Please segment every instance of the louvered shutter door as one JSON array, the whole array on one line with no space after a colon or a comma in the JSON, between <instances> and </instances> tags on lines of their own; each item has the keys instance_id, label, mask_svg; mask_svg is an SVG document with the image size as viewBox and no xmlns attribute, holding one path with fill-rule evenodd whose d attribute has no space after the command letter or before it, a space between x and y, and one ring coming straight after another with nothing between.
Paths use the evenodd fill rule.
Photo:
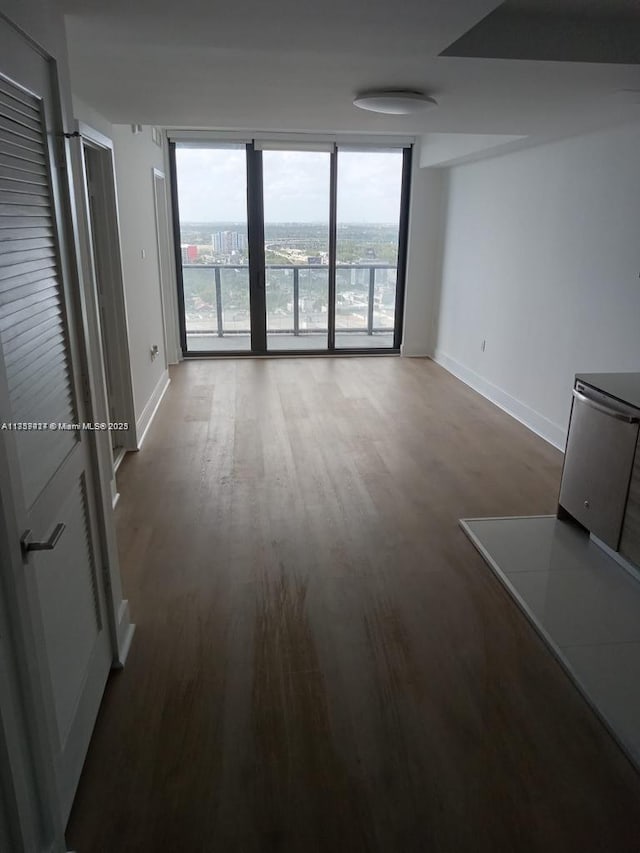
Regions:
<instances>
[{"instance_id":1,"label":"louvered shutter door","mask_svg":"<svg viewBox=\"0 0 640 853\"><path fill-rule=\"evenodd\" d=\"M54 209L50 188L47 142L40 100L9 82L0 78L0 338L7 374L12 420L21 423L72 423L76 421L71 374L67 358L67 343L59 262L56 251ZM15 433L25 504L30 506L79 439L78 433L58 430L34 431L22 430Z\"/></svg>"}]
</instances>

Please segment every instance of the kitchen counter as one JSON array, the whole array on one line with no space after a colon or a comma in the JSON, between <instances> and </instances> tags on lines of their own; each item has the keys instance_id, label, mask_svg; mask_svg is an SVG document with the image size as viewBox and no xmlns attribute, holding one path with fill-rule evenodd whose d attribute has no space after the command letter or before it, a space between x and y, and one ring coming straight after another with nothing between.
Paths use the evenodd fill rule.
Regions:
<instances>
[{"instance_id":1,"label":"kitchen counter","mask_svg":"<svg viewBox=\"0 0 640 853\"><path fill-rule=\"evenodd\" d=\"M640 372L631 372L627 373L609 373L577 374L575 379L603 392L623 402L640 409Z\"/></svg>"}]
</instances>

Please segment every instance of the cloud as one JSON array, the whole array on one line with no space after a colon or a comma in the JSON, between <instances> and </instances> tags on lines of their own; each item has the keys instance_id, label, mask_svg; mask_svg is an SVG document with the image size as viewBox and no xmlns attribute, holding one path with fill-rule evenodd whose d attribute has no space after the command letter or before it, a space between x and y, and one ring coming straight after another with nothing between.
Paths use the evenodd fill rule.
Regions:
<instances>
[{"instance_id":1,"label":"cloud","mask_svg":"<svg viewBox=\"0 0 640 853\"><path fill-rule=\"evenodd\" d=\"M176 149L180 219L184 222L243 222L247 215L246 188L246 164L244 147L219 149L182 147ZM264 151L263 159L265 222L327 222L329 215L329 154L321 152ZM338 222L389 223L397 222L399 217L402 162L402 153L338 151Z\"/></svg>"},{"instance_id":2,"label":"cloud","mask_svg":"<svg viewBox=\"0 0 640 853\"><path fill-rule=\"evenodd\" d=\"M246 157L243 145L239 149L176 148L176 159L179 213L182 221L212 222L219 221L246 221L247 210L246 193Z\"/></svg>"}]
</instances>

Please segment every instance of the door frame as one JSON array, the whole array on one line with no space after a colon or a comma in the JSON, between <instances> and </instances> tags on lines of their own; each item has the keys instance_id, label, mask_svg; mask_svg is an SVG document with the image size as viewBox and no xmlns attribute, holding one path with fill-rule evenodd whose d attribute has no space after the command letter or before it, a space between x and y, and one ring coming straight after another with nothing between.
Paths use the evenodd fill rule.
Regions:
<instances>
[{"instance_id":1,"label":"door frame","mask_svg":"<svg viewBox=\"0 0 640 853\"><path fill-rule=\"evenodd\" d=\"M16 853L64 853L66 847L58 800L49 723L53 710L36 664L40 651L24 576L17 512L9 489L0 491L0 760L1 801L0 806L0 838L8 836ZM91 421L108 421L105 389L91 344L97 306L80 260L89 250L78 222L82 206L81 157L77 146L70 143L80 136L71 129L70 91L54 57L4 15L0 15L0 42L10 44L17 37L47 63L51 82L53 121L47 132L51 169L59 176L55 212L58 234L64 237L59 254L66 296L73 301L72 316L78 347L73 369L84 391L86 416ZM128 602L123 602L111 498L110 440L107 432L98 430L88 435L95 508L99 538L95 547L99 581L104 591L113 667L124 665L134 629L129 620ZM4 442L0 442L0 482L9 484L13 478L9 456L5 451ZM20 85L20 62L10 52L2 71ZM7 400L8 391L3 371L0 375L0 399Z\"/></svg>"},{"instance_id":2,"label":"door frame","mask_svg":"<svg viewBox=\"0 0 640 853\"><path fill-rule=\"evenodd\" d=\"M107 397L107 411L115 411L110 420L129 423L129 430L119 432L122 451L135 451L138 445L129 341L128 324L123 275L113 140L81 121L75 123L80 139L79 153L82 173L83 204L79 223L84 230L83 241L88 248L85 259L83 272L86 280L91 282L94 302L98 305L100 299L98 283L100 275L109 280L110 286L103 290L104 320L106 337L113 345L111 352L104 352L102 347L101 316L98 312L98 334L91 342L100 346L100 354L96 351L94 357L102 372L102 379ZM94 179L101 203L93 207L96 215L91 215L87 161L87 149L96 154L98 169ZM107 360L114 383L112 399L109 399L106 372ZM92 234L102 241L104 251L99 259L94 251ZM116 469L122 456L113 460Z\"/></svg>"},{"instance_id":3,"label":"door frame","mask_svg":"<svg viewBox=\"0 0 640 853\"><path fill-rule=\"evenodd\" d=\"M395 303L394 349L400 351L402 343L404 326L404 315L407 269L410 206L411 202L412 171L413 167L413 148L403 148L403 160L399 226L399 235Z\"/></svg>"},{"instance_id":4,"label":"door frame","mask_svg":"<svg viewBox=\"0 0 640 853\"><path fill-rule=\"evenodd\" d=\"M264 228L263 164L262 151L257 150L253 142L246 145L247 191L247 221L249 264L249 295L250 301L251 355L267 355L266 292L265 243ZM186 331L183 353L186 358Z\"/></svg>"},{"instance_id":5,"label":"door frame","mask_svg":"<svg viewBox=\"0 0 640 853\"><path fill-rule=\"evenodd\" d=\"M179 342L176 335L176 331L178 327L175 308L175 291L171 274L171 253L172 237L171 232L167 190L168 184L165 172L153 166L152 172L158 263L160 282L160 291L165 358L165 370L171 362L179 348ZM162 227L160 213L164 207L165 227ZM158 181L163 181L162 196L158 191Z\"/></svg>"},{"instance_id":6,"label":"door frame","mask_svg":"<svg viewBox=\"0 0 640 853\"><path fill-rule=\"evenodd\" d=\"M86 404L90 418L93 422L110 422L99 324L100 316L97 294L90 266L91 245L87 220L82 138L77 130L65 135L65 167L66 179L61 185L63 212L62 228L67 227L70 232L66 250L69 256L70 288L78 305L76 326L81 362L79 366L84 380ZM130 621L128 600L123 600L118 549L113 514L114 499L112 482L114 475L110 436L108 430L91 432L92 472L99 493L97 497L98 526L100 535L98 546L107 605L107 619L112 639L113 667L117 669L124 667L136 626ZM128 430L136 437L135 416Z\"/></svg>"},{"instance_id":7,"label":"door frame","mask_svg":"<svg viewBox=\"0 0 640 853\"><path fill-rule=\"evenodd\" d=\"M328 329L326 349L305 349L271 350L267 349L266 312L266 276L264 252L264 212L262 150L257 146L253 133L236 139L234 134L194 131L168 132L168 150L177 294L180 347L183 358L289 357L294 356L324 357L341 356L400 355L403 336L412 169L414 140L393 141L385 146L385 137L370 137L364 140L334 137L328 140L319 135L307 134L303 142L331 142L330 167L328 296ZM251 336L251 350L216 350L188 351L184 296L184 285L180 244L180 229L176 153L176 144L182 141L209 143L241 143L245 145L247 176L247 224L248 230ZM401 149L403 154L398 232L398 253L395 298L395 315L392 347L335 347L336 326L335 322L338 158L340 145L354 145L376 149L391 147ZM296 147L296 134L258 134L259 138L266 138Z\"/></svg>"}]
</instances>

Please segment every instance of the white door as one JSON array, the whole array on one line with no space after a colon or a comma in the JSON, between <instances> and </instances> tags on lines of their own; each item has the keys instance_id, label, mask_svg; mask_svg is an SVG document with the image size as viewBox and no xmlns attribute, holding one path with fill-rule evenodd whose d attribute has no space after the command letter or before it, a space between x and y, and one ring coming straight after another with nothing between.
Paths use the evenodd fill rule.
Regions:
<instances>
[{"instance_id":1,"label":"white door","mask_svg":"<svg viewBox=\"0 0 640 853\"><path fill-rule=\"evenodd\" d=\"M5 23L0 22L0 303L0 422L7 424L74 424L89 420L81 394L80 357L74 323L76 313L64 240L61 167L55 160L61 139L54 85L55 66ZM112 650L106 622L92 472L92 433L49 428L30 429L0 429L0 452L5 453L11 474L9 483L2 483L2 501L13 504L18 521L15 534L18 540L28 531L30 547L12 581L23 590L28 609L22 616L38 650L36 672L42 688L62 818L66 823L112 660ZM31 550L40 543L48 549Z\"/></svg>"}]
</instances>

